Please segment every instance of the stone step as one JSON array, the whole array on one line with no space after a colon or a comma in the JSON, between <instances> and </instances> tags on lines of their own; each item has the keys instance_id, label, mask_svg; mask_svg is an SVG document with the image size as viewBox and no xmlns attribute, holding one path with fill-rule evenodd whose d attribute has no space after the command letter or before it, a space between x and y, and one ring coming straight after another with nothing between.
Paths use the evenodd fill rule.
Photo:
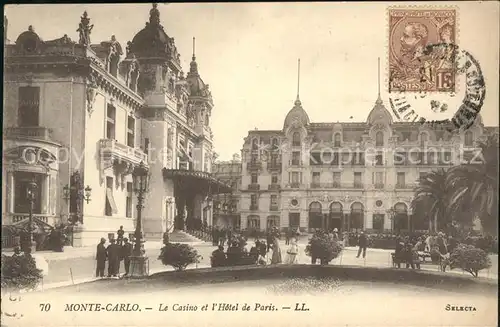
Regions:
<instances>
[{"instance_id":1,"label":"stone step","mask_svg":"<svg viewBox=\"0 0 500 327\"><path fill-rule=\"evenodd\" d=\"M203 240L201 240L183 231L174 231L169 234L169 241L173 243L177 243L177 242L181 243L198 242L203 242Z\"/></svg>"}]
</instances>

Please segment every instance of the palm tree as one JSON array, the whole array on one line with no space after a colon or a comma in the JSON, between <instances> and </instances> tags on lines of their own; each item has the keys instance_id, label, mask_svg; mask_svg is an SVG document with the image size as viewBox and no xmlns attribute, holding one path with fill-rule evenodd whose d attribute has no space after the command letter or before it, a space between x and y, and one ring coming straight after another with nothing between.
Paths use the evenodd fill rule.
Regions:
<instances>
[{"instance_id":1,"label":"palm tree","mask_svg":"<svg viewBox=\"0 0 500 327\"><path fill-rule=\"evenodd\" d=\"M475 215L480 218L483 231L491 232L498 230L498 135L489 135L486 140L478 141L478 147L481 151L480 162L472 162L451 168L448 173L447 184L448 188L454 189L453 198L457 199L452 206L452 212L459 212L466 208L470 208L471 215L469 219L473 220Z\"/></svg>"},{"instance_id":2,"label":"palm tree","mask_svg":"<svg viewBox=\"0 0 500 327\"><path fill-rule=\"evenodd\" d=\"M429 218L429 232L437 232L439 228L447 225L450 221L449 209L450 191L446 182L447 172L443 169L431 172L420 178L418 187L416 187L414 197L411 206L413 211L420 212L425 212Z\"/></svg>"}]
</instances>

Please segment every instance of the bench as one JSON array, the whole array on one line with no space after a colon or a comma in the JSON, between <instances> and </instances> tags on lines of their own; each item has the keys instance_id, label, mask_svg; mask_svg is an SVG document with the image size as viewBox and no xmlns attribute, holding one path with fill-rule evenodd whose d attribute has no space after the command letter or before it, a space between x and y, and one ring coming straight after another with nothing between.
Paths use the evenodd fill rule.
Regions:
<instances>
[{"instance_id":1,"label":"bench","mask_svg":"<svg viewBox=\"0 0 500 327\"><path fill-rule=\"evenodd\" d=\"M426 259L431 259L431 254L427 252L417 251L419 259L418 261L414 261L415 266L416 266L419 270L421 265L434 265L439 266L440 270L444 272L446 269L447 264L448 266L448 260L443 260L442 256L438 262L435 262L431 260L427 261ZM394 252L390 254L392 258L393 267L397 267L399 263L400 264L404 264L408 263L404 259L398 260Z\"/></svg>"}]
</instances>

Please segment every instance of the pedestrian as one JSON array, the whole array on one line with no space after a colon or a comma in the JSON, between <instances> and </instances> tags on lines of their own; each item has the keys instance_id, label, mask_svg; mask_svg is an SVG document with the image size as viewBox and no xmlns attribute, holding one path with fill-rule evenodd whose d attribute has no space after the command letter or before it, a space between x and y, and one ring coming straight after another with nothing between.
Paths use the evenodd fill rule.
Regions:
<instances>
[{"instance_id":1,"label":"pedestrian","mask_svg":"<svg viewBox=\"0 0 500 327\"><path fill-rule=\"evenodd\" d=\"M218 245L219 231L219 230L218 226L214 227L211 227L212 242L213 246L217 246Z\"/></svg>"},{"instance_id":2,"label":"pedestrian","mask_svg":"<svg viewBox=\"0 0 500 327\"><path fill-rule=\"evenodd\" d=\"M278 264L282 263L281 249L280 249L278 237L274 237L274 240L272 244L272 249L273 251L271 260L271 264Z\"/></svg>"},{"instance_id":3,"label":"pedestrian","mask_svg":"<svg viewBox=\"0 0 500 327\"><path fill-rule=\"evenodd\" d=\"M297 240L294 238L293 237L290 243L291 243L287 251L287 255L285 260L285 264L295 264L297 263L298 247Z\"/></svg>"},{"instance_id":4,"label":"pedestrian","mask_svg":"<svg viewBox=\"0 0 500 327\"><path fill-rule=\"evenodd\" d=\"M15 246L17 247L14 247L14 254L11 256L15 257L22 256L21 249L19 246Z\"/></svg>"},{"instance_id":5,"label":"pedestrian","mask_svg":"<svg viewBox=\"0 0 500 327\"><path fill-rule=\"evenodd\" d=\"M217 250L216 248L216 250L212 252L211 259L211 266L214 267L221 267L226 265L226 255L224 252L224 247L219 245Z\"/></svg>"},{"instance_id":6,"label":"pedestrian","mask_svg":"<svg viewBox=\"0 0 500 327\"><path fill-rule=\"evenodd\" d=\"M287 228L285 235L285 244L288 245L289 245L290 241L290 237L292 233L291 228Z\"/></svg>"},{"instance_id":7,"label":"pedestrian","mask_svg":"<svg viewBox=\"0 0 500 327\"><path fill-rule=\"evenodd\" d=\"M125 276L129 274L130 264L130 257L132 254L132 244L128 242L128 238L125 238L123 239L124 243L122 247L122 255L124 263L125 272Z\"/></svg>"},{"instance_id":8,"label":"pedestrian","mask_svg":"<svg viewBox=\"0 0 500 327\"><path fill-rule=\"evenodd\" d=\"M225 246L226 238L227 233L225 229L223 229L219 231L219 245L224 247Z\"/></svg>"},{"instance_id":9,"label":"pedestrian","mask_svg":"<svg viewBox=\"0 0 500 327\"><path fill-rule=\"evenodd\" d=\"M120 259L120 253L121 247L117 245L115 239L111 239L111 244L107 247L108 265L108 277L117 277L119 273Z\"/></svg>"},{"instance_id":10,"label":"pedestrian","mask_svg":"<svg viewBox=\"0 0 500 327\"><path fill-rule=\"evenodd\" d=\"M257 263L259 257L260 249L260 242L258 239L255 241L255 245L251 248L249 255L254 258L255 263Z\"/></svg>"},{"instance_id":11,"label":"pedestrian","mask_svg":"<svg viewBox=\"0 0 500 327\"><path fill-rule=\"evenodd\" d=\"M339 229L335 228L333 230L333 240L337 242L338 242L339 239L338 230Z\"/></svg>"},{"instance_id":12,"label":"pedestrian","mask_svg":"<svg viewBox=\"0 0 500 327\"><path fill-rule=\"evenodd\" d=\"M267 245L267 252L269 252L271 248L274 241L271 231L269 231L268 230L266 239Z\"/></svg>"},{"instance_id":13,"label":"pedestrian","mask_svg":"<svg viewBox=\"0 0 500 327\"><path fill-rule=\"evenodd\" d=\"M105 264L107 256L107 253L105 245L104 245L106 241L105 238L101 238L100 242L97 246L96 257L97 264L96 265L96 277L104 277Z\"/></svg>"},{"instance_id":14,"label":"pedestrian","mask_svg":"<svg viewBox=\"0 0 500 327\"><path fill-rule=\"evenodd\" d=\"M359 236L358 241L359 248L358 253L356 257L359 258L362 252L363 259L364 257L365 259L368 240L365 233L362 230Z\"/></svg>"},{"instance_id":15,"label":"pedestrian","mask_svg":"<svg viewBox=\"0 0 500 327\"><path fill-rule=\"evenodd\" d=\"M124 233L125 233L123 229L123 226L120 226L119 230L117 232L117 245L121 246L123 245Z\"/></svg>"}]
</instances>

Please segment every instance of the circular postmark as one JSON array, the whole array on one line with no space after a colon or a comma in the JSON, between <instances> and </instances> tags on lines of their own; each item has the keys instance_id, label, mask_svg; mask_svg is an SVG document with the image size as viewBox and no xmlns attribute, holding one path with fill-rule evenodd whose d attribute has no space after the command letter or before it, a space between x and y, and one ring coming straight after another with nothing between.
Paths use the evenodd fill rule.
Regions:
<instances>
[{"instance_id":1,"label":"circular postmark","mask_svg":"<svg viewBox=\"0 0 500 327\"><path fill-rule=\"evenodd\" d=\"M390 93L389 103L394 114L399 121L406 122L418 122L422 124L430 125L433 129L443 129L449 132L463 131L469 128L476 120L484 102L486 92L484 79L479 62L468 52L451 43L439 43L426 46L419 61L421 65L420 70L423 79L434 76L436 85L453 85L454 92L413 92L403 89ZM439 67L448 67L446 75L439 71L431 71L437 66L433 63L439 63ZM457 94L463 93L461 101Z\"/></svg>"}]
</instances>

